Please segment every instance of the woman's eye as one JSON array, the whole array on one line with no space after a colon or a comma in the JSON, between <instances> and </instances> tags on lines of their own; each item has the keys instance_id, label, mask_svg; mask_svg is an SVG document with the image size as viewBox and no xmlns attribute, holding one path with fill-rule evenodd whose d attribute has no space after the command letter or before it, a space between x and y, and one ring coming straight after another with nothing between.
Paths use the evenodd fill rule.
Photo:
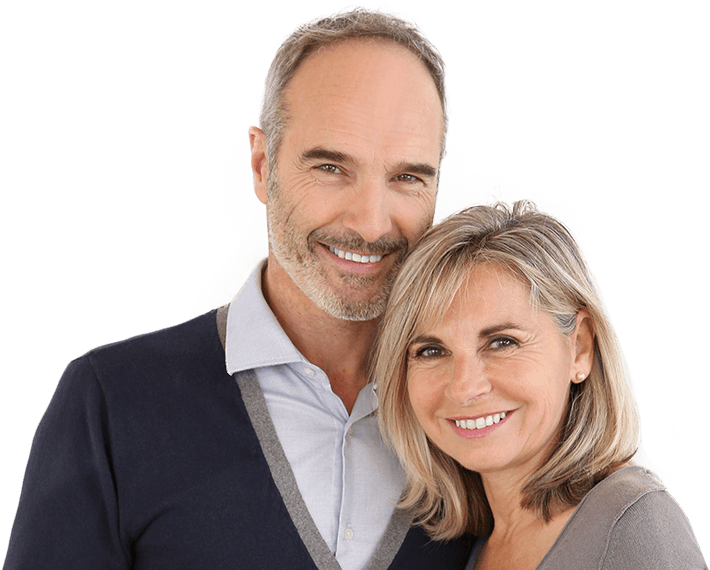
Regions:
<instances>
[{"instance_id":1,"label":"woman's eye","mask_svg":"<svg viewBox=\"0 0 710 570\"><path fill-rule=\"evenodd\" d=\"M413 351L413 358L428 359L432 359L441 357L444 353L443 349L440 347L428 345L427 346L423 346Z\"/></svg>"}]
</instances>

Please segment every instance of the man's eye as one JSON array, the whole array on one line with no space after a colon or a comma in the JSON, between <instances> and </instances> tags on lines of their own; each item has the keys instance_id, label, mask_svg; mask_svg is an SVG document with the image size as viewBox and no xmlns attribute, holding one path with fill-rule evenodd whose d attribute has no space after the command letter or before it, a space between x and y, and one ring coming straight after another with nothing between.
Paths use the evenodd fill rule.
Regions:
<instances>
[{"instance_id":1,"label":"man's eye","mask_svg":"<svg viewBox=\"0 0 710 570\"><path fill-rule=\"evenodd\" d=\"M320 165L316 168L330 174L341 174L342 172L339 167L335 166L331 164L323 164L325 165Z\"/></svg>"},{"instance_id":2,"label":"man's eye","mask_svg":"<svg viewBox=\"0 0 710 570\"><path fill-rule=\"evenodd\" d=\"M399 182L410 183L414 183L419 182L422 180L421 179L413 175L409 174L400 174L394 178L395 181Z\"/></svg>"},{"instance_id":3,"label":"man's eye","mask_svg":"<svg viewBox=\"0 0 710 570\"><path fill-rule=\"evenodd\" d=\"M491 340L489 344L490 348L497 350L502 350L516 347L519 343L515 339L508 337L499 337Z\"/></svg>"}]
</instances>

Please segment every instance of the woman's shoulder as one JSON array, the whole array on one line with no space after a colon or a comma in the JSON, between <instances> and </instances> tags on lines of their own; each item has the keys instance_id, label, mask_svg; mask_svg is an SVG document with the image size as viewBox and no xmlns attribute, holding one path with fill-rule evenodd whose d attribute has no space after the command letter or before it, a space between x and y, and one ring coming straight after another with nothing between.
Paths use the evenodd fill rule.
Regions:
<instances>
[{"instance_id":1,"label":"woman's shoulder","mask_svg":"<svg viewBox=\"0 0 710 570\"><path fill-rule=\"evenodd\" d=\"M649 470L641 466L631 465L617 470L598 483L585 497L578 507L575 516L582 515L597 517L603 513L608 520L615 513L621 513L632 504L649 494L662 492L667 495L665 487L657 476Z\"/></svg>"},{"instance_id":2,"label":"woman's shoulder","mask_svg":"<svg viewBox=\"0 0 710 570\"><path fill-rule=\"evenodd\" d=\"M610 531L602 568L612 569L616 568L663 569L674 567L688 569L708 569L688 519L678 504L651 472L635 466L630 474L636 481L636 498L623 507Z\"/></svg>"},{"instance_id":3,"label":"woman's shoulder","mask_svg":"<svg viewBox=\"0 0 710 570\"><path fill-rule=\"evenodd\" d=\"M587 568L592 560L599 561L593 566L606 569L647 569L675 567L707 569L689 523L683 512L655 474L641 466L629 466L616 471L595 486L582 501L538 569L551 570L558 568Z\"/></svg>"}]
</instances>

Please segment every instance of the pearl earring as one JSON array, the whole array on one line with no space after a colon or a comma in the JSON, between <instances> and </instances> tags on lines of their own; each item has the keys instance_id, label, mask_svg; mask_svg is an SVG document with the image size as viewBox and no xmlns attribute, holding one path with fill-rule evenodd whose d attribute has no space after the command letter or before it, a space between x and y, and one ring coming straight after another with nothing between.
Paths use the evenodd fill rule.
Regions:
<instances>
[{"instance_id":1,"label":"pearl earring","mask_svg":"<svg viewBox=\"0 0 710 570\"><path fill-rule=\"evenodd\" d=\"M583 372L579 372L576 376L576 379L581 382L582 381L586 378L586 376Z\"/></svg>"}]
</instances>

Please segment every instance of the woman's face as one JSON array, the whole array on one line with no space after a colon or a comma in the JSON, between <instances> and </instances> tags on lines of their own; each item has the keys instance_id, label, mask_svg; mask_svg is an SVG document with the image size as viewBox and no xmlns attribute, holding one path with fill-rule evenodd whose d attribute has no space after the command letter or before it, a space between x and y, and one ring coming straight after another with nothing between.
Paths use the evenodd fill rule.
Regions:
<instances>
[{"instance_id":1,"label":"woman's face","mask_svg":"<svg viewBox=\"0 0 710 570\"><path fill-rule=\"evenodd\" d=\"M407 381L408 394L416 416L430 439L442 450L470 469L483 473L507 471L523 476L536 468L545 457L559 431L562 418L566 410L570 386L580 370L575 369L577 331L568 337L560 333L548 313L532 310L529 299L529 288L507 271L493 264L481 264L473 268L467 283L461 288L443 319L422 332L409 347Z\"/></svg>"}]
</instances>

